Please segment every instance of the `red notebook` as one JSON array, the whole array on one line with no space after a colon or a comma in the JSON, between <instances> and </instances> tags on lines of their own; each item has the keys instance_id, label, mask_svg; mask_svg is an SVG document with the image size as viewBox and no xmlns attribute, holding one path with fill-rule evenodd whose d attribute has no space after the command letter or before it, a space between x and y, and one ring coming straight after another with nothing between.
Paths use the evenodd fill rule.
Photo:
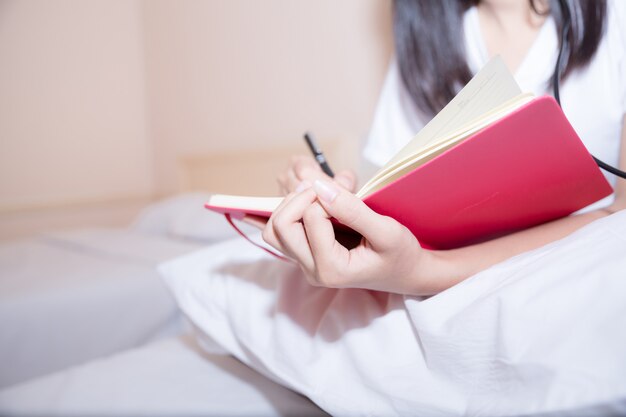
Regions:
<instances>
[{"instance_id":1,"label":"red notebook","mask_svg":"<svg viewBox=\"0 0 626 417\"><path fill-rule=\"evenodd\" d=\"M486 128L413 171L366 198L367 205L377 212L394 218L411 230L421 242L435 248L452 248L496 237L568 215L612 193L612 189L552 97L542 97L532 101L500 121Z\"/></svg>"},{"instance_id":2,"label":"red notebook","mask_svg":"<svg viewBox=\"0 0 626 417\"><path fill-rule=\"evenodd\" d=\"M527 97L513 105L505 104L506 111L499 114L491 113L461 132L444 135L447 139L431 142L424 151L414 146L410 152L421 156L407 159L395 158L383 174L375 177L358 194L365 203L379 214L390 216L407 227L424 247L442 249L454 248L490 239L566 216L612 193L610 186L554 99L548 96L533 98ZM281 198L263 198L214 195L205 206L209 209L239 217L246 213L268 217Z\"/></svg>"}]
</instances>

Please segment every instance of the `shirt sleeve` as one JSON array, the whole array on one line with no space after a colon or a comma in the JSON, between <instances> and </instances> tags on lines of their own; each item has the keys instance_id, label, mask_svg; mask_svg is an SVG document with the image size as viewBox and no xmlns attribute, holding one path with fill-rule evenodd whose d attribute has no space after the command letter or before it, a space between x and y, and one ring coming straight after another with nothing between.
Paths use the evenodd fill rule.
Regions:
<instances>
[{"instance_id":1,"label":"shirt sleeve","mask_svg":"<svg viewBox=\"0 0 626 417\"><path fill-rule=\"evenodd\" d=\"M365 145L363 152L364 159L377 166L383 166L398 151L422 128L424 123L420 121L417 111L403 85L395 59L393 59L388 68L382 90L378 100L373 121Z\"/></svg>"}]
</instances>

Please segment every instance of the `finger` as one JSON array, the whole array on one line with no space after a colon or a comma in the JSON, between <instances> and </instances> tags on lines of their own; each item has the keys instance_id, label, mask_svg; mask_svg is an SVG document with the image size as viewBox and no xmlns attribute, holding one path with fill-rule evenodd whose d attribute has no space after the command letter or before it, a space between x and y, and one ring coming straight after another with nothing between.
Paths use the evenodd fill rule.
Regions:
<instances>
[{"instance_id":1,"label":"finger","mask_svg":"<svg viewBox=\"0 0 626 417\"><path fill-rule=\"evenodd\" d=\"M306 179L315 179L322 172L321 168L315 159L310 156L301 156L295 160L292 166L295 174L297 178L301 180Z\"/></svg>"},{"instance_id":2,"label":"finger","mask_svg":"<svg viewBox=\"0 0 626 417\"><path fill-rule=\"evenodd\" d=\"M284 207L288 205L290 201L296 197L299 193L291 192L285 197L273 212L263 230L262 237L264 241L276 249L289 256L288 249L284 247L277 233L276 234L275 220L279 217L281 212Z\"/></svg>"},{"instance_id":3,"label":"finger","mask_svg":"<svg viewBox=\"0 0 626 417\"><path fill-rule=\"evenodd\" d=\"M317 179L327 181L331 181L334 179L323 172L320 165L313 158L309 158L305 161L302 161L301 163L294 166L294 171L296 176L301 180L308 180L312 182Z\"/></svg>"},{"instance_id":4,"label":"finger","mask_svg":"<svg viewBox=\"0 0 626 417\"><path fill-rule=\"evenodd\" d=\"M297 176L297 172L308 165L312 166L314 170L316 167L316 161L311 156L299 155L294 155L289 160L287 168L277 177L277 180L281 194L286 195L293 191L302 180L307 179L304 177Z\"/></svg>"},{"instance_id":5,"label":"finger","mask_svg":"<svg viewBox=\"0 0 626 417\"><path fill-rule=\"evenodd\" d=\"M316 180L331 181L333 179L323 172L319 166L315 167L319 169L312 169L306 168L300 171L298 175L299 178L310 181L311 183Z\"/></svg>"},{"instance_id":6,"label":"finger","mask_svg":"<svg viewBox=\"0 0 626 417\"><path fill-rule=\"evenodd\" d=\"M319 271L318 278L322 285L329 286L331 279L326 271L335 272L342 269L348 263L348 250L337 241L334 228L329 215L323 207L317 202L306 209L303 219L303 223L310 247L313 258Z\"/></svg>"},{"instance_id":7,"label":"finger","mask_svg":"<svg viewBox=\"0 0 626 417\"><path fill-rule=\"evenodd\" d=\"M364 236L372 246L379 250L385 250L393 247L394 242L390 242L383 237L389 235L385 232L387 228L400 226L392 219L388 217L380 215L372 210L360 199L353 194L329 182L315 181L313 187L319 198L320 203L327 213L339 221L339 222Z\"/></svg>"},{"instance_id":8,"label":"finger","mask_svg":"<svg viewBox=\"0 0 626 417\"><path fill-rule=\"evenodd\" d=\"M293 174L300 180L306 180L313 181L316 179L324 181L335 181L337 184L353 193L356 186L356 176L353 171L349 170L340 171L334 178L329 176L323 172L319 164L312 157L301 157L294 160L293 167Z\"/></svg>"},{"instance_id":9,"label":"finger","mask_svg":"<svg viewBox=\"0 0 626 417\"><path fill-rule=\"evenodd\" d=\"M268 220L264 229L263 230L262 237L264 241L276 249L286 254L286 253L279 240L275 233L274 226L274 219L278 214L282 207L284 207L289 201L295 197L296 193L292 192L286 195L278 206L274 210L272 214Z\"/></svg>"},{"instance_id":10,"label":"finger","mask_svg":"<svg viewBox=\"0 0 626 417\"><path fill-rule=\"evenodd\" d=\"M310 188L298 193L293 192L288 195L274 211L271 216L269 222L271 222L274 230L279 232L286 229L295 223L299 223L302 218L302 214L306 207L316 200L316 193Z\"/></svg>"},{"instance_id":11,"label":"finger","mask_svg":"<svg viewBox=\"0 0 626 417\"><path fill-rule=\"evenodd\" d=\"M293 192L302 180L297 176L295 171L291 169L286 173L286 186L289 191L289 192Z\"/></svg>"},{"instance_id":12,"label":"finger","mask_svg":"<svg viewBox=\"0 0 626 417\"><path fill-rule=\"evenodd\" d=\"M281 247L290 255L291 255L307 269L314 270L314 264L306 233L303 225L301 221L305 211L317 198L316 194L312 189L308 189L300 193L296 194L284 205L280 209L272 219L272 225L274 233Z\"/></svg>"},{"instance_id":13,"label":"finger","mask_svg":"<svg viewBox=\"0 0 626 417\"><path fill-rule=\"evenodd\" d=\"M280 195L285 196L286 196L291 192L289 189L287 178L286 174L284 174L283 178L279 180L278 181Z\"/></svg>"},{"instance_id":14,"label":"finger","mask_svg":"<svg viewBox=\"0 0 626 417\"><path fill-rule=\"evenodd\" d=\"M337 173L334 178L334 181L347 190L354 193L356 186L356 175L350 170L344 170Z\"/></svg>"},{"instance_id":15,"label":"finger","mask_svg":"<svg viewBox=\"0 0 626 417\"><path fill-rule=\"evenodd\" d=\"M300 193L305 190L312 187L313 183L309 181L301 181L295 188L295 189L288 193L280 202L278 206L274 209L270 218L274 216L278 213L293 199Z\"/></svg>"}]
</instances>

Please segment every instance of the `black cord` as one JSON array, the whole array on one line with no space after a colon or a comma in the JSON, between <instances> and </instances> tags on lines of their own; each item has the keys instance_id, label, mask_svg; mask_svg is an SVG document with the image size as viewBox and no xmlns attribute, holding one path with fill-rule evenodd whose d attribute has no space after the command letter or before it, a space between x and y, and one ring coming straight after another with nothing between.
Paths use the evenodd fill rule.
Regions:
<instances>
[{"instance_id":1,"label":"black cord","mask_svg":"<svg viewBox=\"0 0 626 417\"><path fill-rule=\"evenodd\" d=\"M568 45L567 37L571 28L571 15L567 0L560 0L561 9L563 16L563 25L561 33L561 41L553 75L553 86L554 98L561 108L560 93L559 89L560 87L560 78L562 70L562 57Z\"/></svg>"},{"instance_id":2,"label":"black cord","mask_svg":"<svg viewBox=\"0 0 626 417\"><path fill-rule=\"evenodd\" d=\"M562 63L561 61L564 53L568 46L567 43L569 32L571 29L571 12L567 0L559 0L563 17L563 27L561 33L561 43L557 59L553 76L553 83L554 97L556 101L561 107L559 87ZM593 159L599 167L623 179L626 179L626 172L623 171L606 163L591 155Z\"/></svg>"}]
</instances>

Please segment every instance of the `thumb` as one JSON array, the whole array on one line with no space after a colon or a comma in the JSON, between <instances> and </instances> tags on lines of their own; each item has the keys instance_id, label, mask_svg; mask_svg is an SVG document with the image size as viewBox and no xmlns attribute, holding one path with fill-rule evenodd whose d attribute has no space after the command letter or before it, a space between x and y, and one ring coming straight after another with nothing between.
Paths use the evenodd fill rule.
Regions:
<instances>
[{"instance_id":1,"label":"thumb","mask_svg":"<svg viewBox=\"0 0 626 417\"><path fill-rule=\"evenodd\" d=\"M360 199L353 194L331 183L319 180L315 180L313 188L316 193L321 204L328 214L344 225L364 236L373 246L383 249L388 247L393 243L384 238L388 234L384 232L389 228L391 222L396 223L388 217L380 215L371 209Z\"/></svg>"},{"instance_id":2,"label":"thumb","mask_svg":"<svg viewBox=\"0 0 626 417\"><path fill-rule=\"evenodd\" d=\"M348 170L344 170L335 175L334 179L337 183L345 188L349 191L353 192L356 184L356 176L352 171Z\"/></svg>"}]
</instances>

